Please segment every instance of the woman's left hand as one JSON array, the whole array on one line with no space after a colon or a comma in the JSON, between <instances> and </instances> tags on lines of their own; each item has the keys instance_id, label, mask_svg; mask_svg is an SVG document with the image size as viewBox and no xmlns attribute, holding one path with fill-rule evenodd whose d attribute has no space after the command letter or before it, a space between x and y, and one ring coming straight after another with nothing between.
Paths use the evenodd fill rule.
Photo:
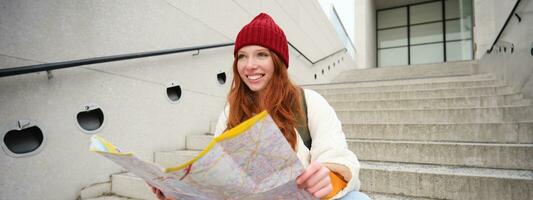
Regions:
<instances>
[{"instance_id":1,"label":"woman's left hand","mask_svg":"<svg viewBox=\"0 0 533 200\"><path fill-rule=\"evenodd\" d=\"M333 189L329 176L330 170L319 162L312 162L307 168L296 180L296 182L299 188L303 188L314 196L318 198L324 197L330 193Z\"/></svg>"}]
</instances>

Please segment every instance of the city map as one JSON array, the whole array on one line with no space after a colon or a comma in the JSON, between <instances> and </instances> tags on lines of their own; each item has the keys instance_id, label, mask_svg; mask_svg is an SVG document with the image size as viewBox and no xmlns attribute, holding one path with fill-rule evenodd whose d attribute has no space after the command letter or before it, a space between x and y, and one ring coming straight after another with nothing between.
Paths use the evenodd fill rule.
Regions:
<instances>
[{"instance_id":1,"label":"city map","mask_svg":"<svg viewBox=\"0 0 533 200\"><path fill-rule=\"evenodd\" d=\"M268 113L265 111L214 138L205 149L194 158L187 162L168 168L164 168L154 163L141 160L132 153L123 151L96 134L92 136L90 150L98 153L113 161L128 171L143 179L151 185L161 190L166 197L171 197L179 199L315 199L311 194L297 187L296 179L304 170L303 166L290 146Z\"/></svg>"}]
</instances>

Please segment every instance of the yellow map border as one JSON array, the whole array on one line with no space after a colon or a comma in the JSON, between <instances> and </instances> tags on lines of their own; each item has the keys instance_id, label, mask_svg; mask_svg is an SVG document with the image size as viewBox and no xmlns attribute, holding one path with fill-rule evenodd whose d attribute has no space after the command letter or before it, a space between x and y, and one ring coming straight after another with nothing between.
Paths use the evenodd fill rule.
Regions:
<instances>
[{"instance_id":1,"label":"yellow map border","mask_svg":"<svg viewBox=\"0 0 533 200\"><path fill-rule=\"evenodd\" d=\"M91 147L90 150L91 151L99 153L105 153L117 155L130 156L134 154L130 152L120 152L117 147L112 144L106 140L101 137L97 135L93 135L94 138L101 142L106 149L108 151L101 151L97 149L95 149Z\"/></svg>"}]
</instances>

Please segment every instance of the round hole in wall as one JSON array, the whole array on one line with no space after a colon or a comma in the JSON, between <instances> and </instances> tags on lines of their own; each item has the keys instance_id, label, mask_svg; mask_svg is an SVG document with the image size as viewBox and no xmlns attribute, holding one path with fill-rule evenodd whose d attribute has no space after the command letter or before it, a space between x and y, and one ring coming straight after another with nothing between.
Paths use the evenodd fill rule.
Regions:
<instances>
[{"instance_id":1,"label":"round hole in wall","mask_svg":"<svg viewBox=\"0 0 533 200\"><path fill-rule=\"evenodd\" d=\"M7 132L2 133L2 147L7 154L12 157L20 157L24 156L33 155L41 151L43 146L45 142L45 138L42 130L38 126L34 125L28 120L19 120L14 128L10 128Z\"/></svg>"},{"instance_id":2,"label":"round hole in wall","mask_svg":"<svg viewBox=\"0 0 533 200\"><path fill-rule=\"evenodd\" d=\"M32 152L39 148L43 141L43 136L42 132L39 127L33 126L28 128L20 130L14 130L8 131L5 135L3 139L6 146L10 151L16 154L23 154Z\"/></svg>"},{"instance_id":3,"label":"round hole in wall","mask_svg":"<svg viewBox=\"0 0 533 200\"><path fill-rule=\"evenodd\" d=\"M337 60L337 63L340 63L340 60Z\"/></svg>"},{"instance_id":4,"label":"round hole in wall","mask_svg":"<svg viewBox=\"0 0 533 200\"><path fill-rule=\"evenodd\" d=\"M333 66L335 66L335 62L333 62Z\"/></svg>"},{"instance_id":5,"label":"round hole in wall","mask_svg":"<svg viewBox=\"0 0 533 200\"><path fill-rule=\"evenodd\" d=\"M330 70L330 66L328 66L328 72Z\"/></svg>"},{"instance_id":6,"label":"round hole in wall","mask_svg":"<svg viewBox=\"0 0 533 200\"><path fill-rule=\"evenodd\" d=\"M322 68L321 73L324 74L324 69L323 70Z\"/></svg>"},{"instance_id":7,"label":"round hole in wall","mask_svg":"<svg viewBox=\"0 0 533 200\"><path fill-rule=\"evenodd\" d=\"M219 73L217 75L217 79L220 85L221 85L225 84L226 80L226 73L224 72Z\"/></svg>"},{"instance_id":8,"label":"round hole in wall","mask_svg":"<svg viewBox=\"0 0 533 200\"><path fill-rule=\"evenodd\" d=\"M93 133L97 131L97 130L101 128L104 122L104 115L102 109L101 109L97 106L93 104L89 104L84 106L84 110L78 113L76 116L77 121L80 128L84 131L89 133Z\"/></svg>"},{"instance_id":9,"label":"round hole in wall","mask_svg":"<svg viewBox=\"0 0 533 200\"><path fill-rule=\"evenodd\" d=\"M174 83L171 83L171 86L167 87L167 95L169 99L173 102L176 102L181 99L182 91L180 86Z\"/></svg>"}]
</instances>

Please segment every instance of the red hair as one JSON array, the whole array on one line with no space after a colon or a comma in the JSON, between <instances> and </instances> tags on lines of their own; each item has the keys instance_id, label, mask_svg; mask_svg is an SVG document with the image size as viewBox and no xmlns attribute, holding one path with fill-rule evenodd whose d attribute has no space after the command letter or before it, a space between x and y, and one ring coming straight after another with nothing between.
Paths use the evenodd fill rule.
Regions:
<instances>
[{"instance_id":1,"label":"red hair","mask_svg":"<svg viewBox=\"0 0 533 200\"><path fill-rule=\"evenodd\" d=\"M263 89L264 96L269 98L260 99L259 94L251 90L242 80L237 69L237 58L233 63L233 80L231 88L227 98L230 107L227 125L228 130L236 126L247 119L264 110L268 112L287 140L293 149L295 149L296 141L296 133L295 129L297 125L297 120L304 115L300 99L301 97L298 87L291 82L288 76L287 68L284 63L274 51L269 51L273 61L274 69L273 75L271 79Z\"/></svg>"}]
</instances>

